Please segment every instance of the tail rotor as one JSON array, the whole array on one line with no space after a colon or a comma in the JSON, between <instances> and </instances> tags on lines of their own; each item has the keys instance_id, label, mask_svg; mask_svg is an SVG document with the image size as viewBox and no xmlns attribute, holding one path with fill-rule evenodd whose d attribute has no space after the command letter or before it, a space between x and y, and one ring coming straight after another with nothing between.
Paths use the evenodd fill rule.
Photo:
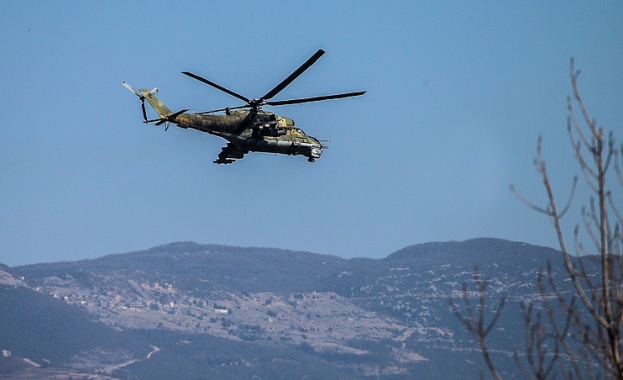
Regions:
<instances>
[{"instance_id":1,"label":"tail rotor","mask_svg":"<svg viewBox=\"0 0 623 380\"><path fill-rule=\"evenodd\" d=\"M186 109L173 113L157 99L154 95L158 92L158 88L154 88L153 90L149 91L145 89L141 89L137 91L126 82L122 82L121 84L137 96L141 102L141 106L143 117L143 121L145 124L155 122L156 127L165 124L165 131L167 131L171 123L175 123L175 119L180 115L188 111L188 109ZM147 119L145 104L146 99L156 111L160 117L156 119Z\"/></svg>"},{"instance_id":2,"label":"tail rotor","mask_svg":"<svg viewBox=\"0 0 623 380\"><path fill-rule=\"evenodd\" d=\"M145 102L145 98L142 94L137 91L127 83L125 81L121 83L123 84L122 85L132 92L140 99L141 103L142 112L144 121L144 123L148 123L148 121L146 113ZM157 88L153 90L157 92Z\"/></svg>"}]
</instances>

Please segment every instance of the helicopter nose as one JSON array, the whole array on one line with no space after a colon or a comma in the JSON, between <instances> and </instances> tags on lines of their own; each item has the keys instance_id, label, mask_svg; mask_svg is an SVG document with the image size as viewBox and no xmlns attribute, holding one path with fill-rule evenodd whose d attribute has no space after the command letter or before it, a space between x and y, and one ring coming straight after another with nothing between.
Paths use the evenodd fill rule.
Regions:
<instances>
[{"instance_id":1,"label":"helicopter nose","mask_svg":"<svg viewBox=\"0 0 623 380\"><path fill-rule=\"evenodd\" d=\"M312 158L320 158L320 157L322 153L322 149L318 147L315 147L311 149L311 154L310 154Z\"/></svg>"}]
</instances>

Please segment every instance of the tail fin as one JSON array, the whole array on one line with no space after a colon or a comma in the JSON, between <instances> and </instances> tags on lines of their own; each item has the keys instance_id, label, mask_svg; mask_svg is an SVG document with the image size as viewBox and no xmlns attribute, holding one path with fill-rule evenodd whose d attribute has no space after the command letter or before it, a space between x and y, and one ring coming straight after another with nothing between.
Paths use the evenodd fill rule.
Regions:
<instances>
[{"instance_id":1,"label":"tail fin","mask_svg":"<svg viewBox=\"0 0 623 380\"><path fill-rule=\"evenodd\" d=\"M174 113L169 109L153 94L157 92L157 89L150 91L146 89L139 89L139 91L142 95L145 98L158 114L162 118L166 118Z\"/></svg>"},{"instance_id":2,"label":"tail fin","mask_svg":"<svg viewBox=\"0 0 623 380\"><path fill-rule=\"evenodd\" d=\"M134 90L130 85L122 81L122 85L130 90L138 97L141 102L141 106L143 115L144 123L156 122L156 125L160 125L166 123L165 130L166 131L171 123L179 125L176 121L178 116L189 110L185 109L174 113L169 109L154 95L159 90L156 88L150 92L146 89L141 89L138 91ZM160 118L156 119L148 120L144 103L146 99L158 114Z\"/></svg>"}]
</instances>

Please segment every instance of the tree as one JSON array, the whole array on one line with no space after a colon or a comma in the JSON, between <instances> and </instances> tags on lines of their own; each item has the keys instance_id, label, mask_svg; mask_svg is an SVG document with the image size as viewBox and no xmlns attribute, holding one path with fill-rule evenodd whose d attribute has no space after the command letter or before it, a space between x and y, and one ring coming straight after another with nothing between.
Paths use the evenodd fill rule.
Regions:
<instances>
[{"instance_id":1,"label":"tree","mask_svg":"<svg viewBox=\"0 0 623 380\"><path fill-rule=\"evenodd\" d=\"M448 298L448 303L453 313L464 326L467 330L479 344L488 368L490 372L496 380L502 379L494 365L489 353L486 340L488 334L495 325L503 310L506 300L506 296L502 297L498 306L490 322L485 327L485 298L488 281L482 278L476 265L473 271L473 279L478 290L478 296L477 315L475 314L471 304L467 283L463 284L462 293L462 298L464 303L467 316L463 316L459 310L459 308L454 302L452 298Z\"/></svg>"},{"instance_id":2,"label":"tree","mask_svg":"<svg viewBox=\"0 0 623 380\"><path fill-rule=\"evenodd\" d=\"M546 207L540 207L523 197L511 185L511 191L526 205L549 218L555 231L567 274L575 293L570 300L565 299L556 285L549 264L546 272L541 271L537 279L540 294L539 311L536 311L533 303L521 306L526 327L525 350L528 366L524 366L516 357L519 368L525 376L543 379L555 375L554 366L559 363L564 378L575 378L595 377L590 363L601 363L603 374L609 378L623 379L623 252L622 213L617 209L623 202L615 202L623 189L623 144L617 150L613 132L605 136L603 128L598 128L595 120L590 117L577 85L580 72L575 70L573 57L570 62L570 78L573 94L567 100L568 113L567 130L572 149L581 174L592 194L581 210L581 221L573 230L573 253L569 248L561 221L569 210L578 186L578 175L573 178L569 199L561 209L557 203L542 152L542 137L539 136L534 164L541 179L546 195ZM463 298L466 308L467 317L463 316L453 301L449 300L453 313L479 339L486 363L495 378L500 377L487 352L485 338L501 312L500 306L487 330L480 328L484 320L475 318L472 313L465 284ZM484 289L476 282L479 289L479 310L484 310ZM591 244L583 244L582 230ZM581 117L576 114L574 103L578 107ZM598 263L589 262L596 257Z\"/></svg>"},{"instance_id":3,"label":"tree","mask_svg":"<svg viewBox=\"0 0 623 380\"><path fill-rule=\"evenodd\" d=\"M575 193L578 177L574 178L568 203L561 209L558 207L545 162L542 157L542 137L538 140L535 166L542 180L547 196L546 208L539 208L518 195L525 203L537 211L544 214L552 221L569 278L588 313L576 313L575 327L583 330L583 344L598 351L606 374L619 379L623 379L623 363L621 357L623 338L623 264L621 258L623 241L621 231L622 219L620 213L615 206L613 191L609 184L611 165L613 161L618 180L615 191L623 190L623 177L619 160L619 151L615 146L614 133L610 132L606 139L603 128L598 128L595 120L591 119L579 91L577 82L580 72L575 70L573 58L570 64L570 78L575 101L582 115L581 119L576 115L571 95L567 101L569 115L567 125L567 130L576 161L586 184L593 194L589 199L589 206L582 206L581 219L586 234L592 244L585 246L580 237L580 224L576 225L573 234L574 248L575 255L567 246L561 220L568 210ZM588 275L582 258L593 254L599 258L598 272L598 281L596 282ZM567 308L567 313L572 313L571 308Z\"/></svg>"}]
</instances>

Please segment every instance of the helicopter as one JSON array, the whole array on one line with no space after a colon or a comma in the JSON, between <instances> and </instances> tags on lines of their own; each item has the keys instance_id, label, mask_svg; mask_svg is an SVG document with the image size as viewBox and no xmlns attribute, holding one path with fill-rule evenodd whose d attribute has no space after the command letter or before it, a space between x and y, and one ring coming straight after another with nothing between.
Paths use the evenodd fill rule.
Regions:
<instances>
[{"instance_id":1,"label":"helicopter","mask_svg":"<svg viewBox=\"0 0 623 380\"><path fill-rule=\"evenodd\" d=\"M196 113L187 113L188 109L173 112L162 103L155 95L159 89L149 90L142 88L137 91L125 82L121 84L135 94L141 102L143 123L153 123L157 126L165 124L165 132L171 124L183 129L192 129L218 136L229 141L213 162L217 164L231 164L250 152L261 152L291 155L301 155L307 157L310 163L321 157L322 150L329 147L323 144L329 142L308 135L301 129L296 126L293 119L262 110L264 106L277 106L313 102L359 96L364 95L365 91L352 92L329 95L277 101L271 100L317 61L326 52L320 49L275 87L260 98L250 99L193 73L186 71L181 73L226 93L244 102L243 105ZM148 120L145 104L146 100L160 117Z\"/></svg>"}]
</instances>

